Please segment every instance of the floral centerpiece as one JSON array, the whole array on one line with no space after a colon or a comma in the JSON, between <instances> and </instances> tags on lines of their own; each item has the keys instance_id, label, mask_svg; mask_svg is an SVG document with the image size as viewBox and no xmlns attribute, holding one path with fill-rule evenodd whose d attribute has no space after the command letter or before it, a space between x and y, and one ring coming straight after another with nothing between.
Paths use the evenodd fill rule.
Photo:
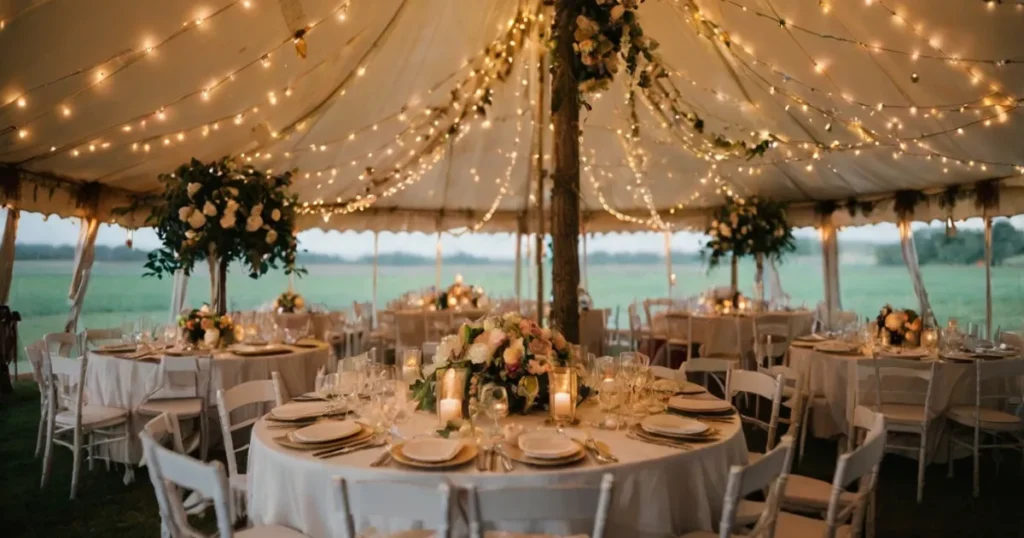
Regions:
<instances>
[{"instance_id":1,"label":"floral centerpiece","mask_svg":"<svg viewBox=\"0 0 1024 538\"><path fill-rule=\"evenodd\" d=\"M235 333L236 327L230 316L217 314L205 303L201 308L191 310L178 318L178 324L186 341L191 345L195 346L201 344L211 348L224 347L233 343L237 340Z\"/></svg>"},{"instance_id":2,"label":"floral centerpiece","mask_svg":"<svg viewBox=\"0 0 1024 538\"><path fill-rule=\"evenodd\" d=\"M169 275L180 269L189 275L198 261L209 260L214 290L212 308L221 315L227 311L225 283L228 264L236 259L245 264L252 279L282 265L286 274L306 272L296 266L295 209L297 197L288 192L292 174L267 175L251 166L226 157L216 162L204 163L195 159L181 166L173 173L159 176L164 186L163 203L155 205L146 223L153 226L164 247L149 253L146 276Z\"/></svg>"},{"instance_id":3,"label":"floral centerpiece","mask_svg":"<svg viewBox=\"0 0 1024 538\"><path fill-rule=\"evenodd\" d=\"M438 310L444 310L450 308L469 306L476 308L480 306L481 300L484 296L483 288L475 286L464 284L461 275L456 275L455 282L444 291L437 295L435 301Z\"/></svg>"},{"instance_id":4,"label":"floral centerpiece","mask_svg":"<svg viewBox=\"0 0 1024 538\"><path fill-rule=\"evenodd\" d=\"M911 345L917 345L920 341L920 336L923 326L923 319L912 309L897 310L887 303L881 310L876 320L879 333L884 339L888 337L889 345L900 345L905 342Z\"/></svg>"},{"instance_id":5,"label":"floral centerpiece","mask_svg":"<svg viewBox=\"0 0 1024 538\"><path fill-rule=\"evenodd\" d=\"M276 298L273 305L275 311L279 313L290 313L301 312L305 307L304 299L301 295L294 291L289 289Z\"/></svg>"},{"instance_id":6,"label":"floral centerpiece","mask_svg":"<svg viewBox=\"0 0 1024 538\"><path fill-rule=\"evenodd\" d=\"M432 363L423 368L424 378L413 385L414 397L419 403L420 409L432 410L435 405L434 394L439 372L449 368L468 368L471 374L466 388L465 400L473 404L480 388L489 383L496 383L506 387L510 411L524 413L549 404L547 373L555 366L578 366L571 347L562 334L556 330L542 328L534 321L513 312L498 316L490 316L481 321L463 324L456 334L444 337L439 344ZM582 400L588 393L586 387L581 385L578 392Z\"/></svg>"},{"instance_id":7,"label":"floral centerpiece","mask_svg":"<svg viewBox=\"0 0 1024 538\"><path fill-rule=\"evenodd\" d=\"M732 266L731 285L735 291L738 287L738 258L752 254L755 258L757 268L755 278L756 295L755 302L760 302L763 297L763 263L765 258L780 260L785 253L794 251L796 247L792 229L788 223L785 205L757 196L746 198L733 196L726 199L726 203L715 212L706 232L710 238L704 246L705 253L709 254L709 267L714 268L727 256L731 256Z\"/></svg>"}]
</instances>

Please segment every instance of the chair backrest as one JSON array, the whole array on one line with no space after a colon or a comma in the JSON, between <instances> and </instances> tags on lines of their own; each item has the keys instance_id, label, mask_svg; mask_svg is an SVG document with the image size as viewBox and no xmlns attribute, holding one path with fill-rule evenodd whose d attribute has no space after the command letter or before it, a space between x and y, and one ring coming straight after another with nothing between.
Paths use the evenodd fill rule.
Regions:
<instances>
[{"instance_id":1,"label":"chair backrest","mask_svg":"<svg viewBox=\"0 0 1024 538\"><path fill-rule=\"evenodd\" d=\"M139 434L153 487L156 495L163 524L171 538L191 538L204 535L189 524L183 501L184 496L179 488L196 492L203 497L211 500L215 510L219 538L231 538L233 534L228 482L220 462L205 463L175 452L164 447L145 431Z\"/></svg>"},{"instance_id":2,"label":"chair backrest","mask_svg":"<svg viewBox=\"0 0 1024 538\"><path fill-rule=\"evenodd\" d=\"M1024 359L1004 359L988 361L979 360L975 361L975 408L996 407L1005 410L1007 403L1024 401ZM974 415L976 427L980 429L981 413L977 411Z\"/></svg>"},{"instance_id":3,"label":"chair backrest","mask_svg":"<svg viewBox=\"0 0 1024 538\"><path fill-rule=\"evenodd\" d=\"M734 397L740 393L752 394L770 400L772 405L769 421L766 423L755 415L747 415L740 411L741 420L755 425L767 431L767 443L766 450L771 450L774 445L774 440L778 424L783 390L783 379L782 375L774 376L761 372L736 369L732 369L727 372L725 395L731 403Z\"/></svg>"},{"instance_id":4,"label":"chair backrest","mask_svg":"<svg viewBox=\"0 0 1024 538\"><path fill-rule=\"evenodd\" d=\"M409 347L420 347L426 339L426 327L425 316L419 312L399 312L395 314L395 321L394 325L396 346Z\"/></svg>"},{"instance_id":5,"label":"chair backrest","mask_svg":"<svg viewBox=\"0 0 1024 538\"><path fill-rule=\"evenodd\" d=\"M651 366L650 368L651 374L660 379L668 379L682 382L686 382L686 370L682 367L677 369L660 366Z\"/></svg>"},{"instance_id":6,"label":"chair backrest","mask_svg":"<svg viewBox=\"0 0 1024 538\"><path fill-rule=\"evenodd\" d=\"M279 406L283 403L279 398L281 390L275 387L275 380L259 380L246 382L226 390L219 390L216 394L218 414L220 421L228 466L229 475L234 476L238 475L236 454L249 449L249 443L235 449L232 436L233 432L257 422L258 418L251 418L238 423L231 423L231 412L241 407L254 404L264 404L270 401Z\"/></svg>"},{"instance_id":7,"label":"chair backrest","mask_svg":"<svg viewBox=\"0 0 1024 538\"><path fill-rule=\"evenodd\" d=\"M143 432L148 435L154 440L164 446L169 440L170 448L175 452L181 454L185 453L182 437L180 431L180 425L176 416L168 412L164 412L146 423L143 428Z\"/></svg>"},{"instance_id":8,"label":"chair backrest","mask_svg":"<svg viewBox=\"0 0 1024 538\"><path fill-rule=\"evenodd\" d=\"M860 536L860 528L867 503L877 487L878 472L884 453L887 434L884 417L861 406L855 409L855 427L868 430L863 440L857 448L840 456L836 468L832 485L832 490L826 515L826 538L835 538L838 528L852 519L853 529L849 536ZM857 480L861 480L852 502L840 504L840 497L848 485Z\"/></svg>"},{"instance_id":9,"label":"chair backrest","mask_svg":"<svg viewBox=\"0 0 1024 538\"><path fill-rule=\"evenodd\" d=\"M666 337L670 340L681 340L687 342L686 357L688 361L692 356L693 328L693 316L685 312L671 312L666 315Z\"/></svg>"},{"instance_id":10,"label":"chair backrest","mask_svg":"<svg viewBox=\"0 0 1024 538\"><path fill-rule=\"evenodd\" d=\"M45 378L44 366L45 344L41 339L25 347L25 352L31 367L34 381L37 383L41 395L44 395L44 390L47 385Z\"/></svg>"},{"instance_id":11,"label":"chair backrest","mask_svg":"<svg viewBox=\"0 0 1024 538\"><path fill-rule=\"evenodd\" d=\"M60 411L67 410L72 412L75 420L74 427L77 431L81 426L82 412L86 384L87 368L87 358L83 356L75 358L62 357L47 353L44 357L44 366L45 376L49 383L50 390L47 397L48 415L48 421L53 422Z\"/></svg>"},{"instance_id":12,"label":"chair backrest","mask_svg":"<svg viewBox=\"0 0 1024 538\"><path fill-rule=\"evenodd\" d=\"M703 327L710 325L710 330L704 329L709 333L704 342L702 356L712 356L716 355L737 358L742 357L744 346L742 339L741 315L710 317L706 317L701 319ZM702 329L695 329L697 333L701 333Z\"/></svg>"},{"instance_id":13,"label":"chair backrest","mask_svg":"<svg viewBox=\"0 0 1024 538\"><path fill-rule=\"evenodd\" d=\"M766 314L756 316L753 322L754 354L759 367L768 368L772 359L785 353L789 346L792 339L791 326L785 316Z\"/></svg>"},{"instance_id":14,"label":"chair backrest","mask_svg":"<svg viewBox=\"0 0 1024 538\"><path fill-rule=\"evenodd\" d=\"M603 354L606 329L606 312L603 310L589 310L580 312L579 323L579 342L589 350L599 355Z\"/></svg>"},{"instance_id":15,"label":"chair backrest","mask_svg":"<svg viewBox=\"0 0 1024 538\"><path fill-rule=\"evenodd\" d=\"M400 514L402 518L419 522L426 528L434 531L435 538L446 538L450 537L451 525L449 520L453 494L451 485L442 480L436 487L409 483L380 481L354 481L335 477L335 493L344 521L342 528L342 538L358 538L355 522L357 517L376 516L394 516ZM436 502L428 502L432 496Z\"/></svg>"},{"instance_id":16,"label":"chair backrest","mask_svg":"<svg viewBox=\"0 0 1024 538\"><path fill-rule=\"evenodd\" d=\"M105 328L101 329L85 329L85 341L87 345L95 345L95 344L107 341L121 340L123 333L121 328Z\"/></svg>"},{"instance_id":17,"label":"chair backrest","mask_svg":"<svg viewBox=\"0 0 1024 538\"><path fill-rule=\"evenodd\" d=\"M60 332L62 333L53 333L45 334L43 338L44 346L48 353L66 357L82 355L82 346L81 335L73 333Z\"/></svg>"},{"instance_id":18,"label":"chair backrest","mask_svg":"<svg viewBox=\"0 0 1024 538\"><path fill-rule=\"evenodd\" d=\"M647 320L648 325L652 332L664 332L665 328L664 315L668 313L673 307L674 303L672 299L668 298L656 298L652 299L645 299L643 305Z\"/></svg>"},{"instance_id":19,"label":"chair backrest","mask_svg":"<svg viewBox=\"0 0 1024 538\"><path fill-rule=\"evenodd\" d=\"M549 521L570 521L593 520L593 526L589 538L603 538L614 481L613 475L607 473L602 476L600 484L580 485L574 484L539 486L516 486L488 489L478 489L472 486L466 488L469 502L470 538L482 538L486 530L501 528L498 522Z\"/></svg>"},{"instance_id":20,"label":"chair backrest","mask_svg":"<svg viewBox=\"0 0 1024 538\"><path fill-rule=\"evenodd\" d=\"M922 418L926 424L935 414L931 404L933 395L933 381L935 376L936 362L925 363L901 359L864 359L857 361L856 367L857 375L855 405L867 405L878 411L881 405L886 403L915 404L922 405L926 408ZM871 399L864 398L870 393Z\"/></svg>"},{"instance_id":21,"label":"chair backrest","mask_svg":"<svg viewBox=\"0 0 1024 538\"><path fill-rule=\"evenodd\" d=\"M756 491L768 491L763 509L758 520L751 531L744 535L754 537L773 537L780 504L792 462L793 437L788 434L780 441L779 445L754 462L746 466L733 466L730 470L719 528L719 536L723 538L731 538L736 527L736 513L742 500L748 495Z\"/></svg>"},{"instance_id":22,"label":"chair backrest","mask_svg":"<svg viewBox=\"0 0 1024 538\"><path fill-rule=\"evenodd\" d=\"M161 357L158 376L162 381L160 386L153 392L149 394L146 398L154 398L177 397L183 390L192 389L194 396L208 400L211 385L212 365L212 356L200 356L180 357L165 355ZM188 382L184 382L187 378Z\"/></svg>"},{"instance_id":23,"label":"chair backrest","mask_svg":"<svg viewBox=\"0 0 1024 538\"><path fill-rule=\"evenodd\" d=\"M680 367L685 371L687 379L693 380L689 374L700 373L705 374L705 378L708 376L715 380L721 390L725 393L726 387L723 375L736 367L735 361L724 359L698 357L689 359Z\"/></svg>"}]
</instances>

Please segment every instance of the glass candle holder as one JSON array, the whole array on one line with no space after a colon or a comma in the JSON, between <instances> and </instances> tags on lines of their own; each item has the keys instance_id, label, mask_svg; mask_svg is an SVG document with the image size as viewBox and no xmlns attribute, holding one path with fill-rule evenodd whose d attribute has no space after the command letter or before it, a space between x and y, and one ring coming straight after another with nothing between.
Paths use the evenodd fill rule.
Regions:
<instances>
[{"instance_id":1,"label":"glass candle holder","mask_svg":"<svg viewBox=\"0 0 1024 538\"><path fill-rule=\"evenodd\" d=\"M550 402L549 407L552 418L557 421L572 421L575 417L577 394L577 373L572 367L554 367L548 372Z\"/></svg>"},{"instance_id":2,"label":"glass candle holder","mask_svg":"<svg viewBox=\"0 0 1024 538\"><path fill-rule=\"evenodd\" d=\"M934 349L938 347L938 331L933 328L927 328L922 331L920 338L920 345L927 349Z\"/></svg>"},{"instance_id":3,"label":"glass candle holder","mask_svg":"<svg viewBox=\"0 0 1024 538\"><path fill-rule=\"evenodd\" d=\"M418 348L410 348L404 350L399 363L401 367L401 372L402 378L406 383L411 384L420 378L420 368L422 361L422 350Z\"/></svg>"},{"instance_id":4,"label":"glass candle holder","mask_svg":"<svg viewBox=\"0 0 1024 538\"><path fill-rule=\"evenodd\" d=\"M444 428L451 422L459 422L465 417L465 402L466 388L470 371L466 368L446 368L438 371L436 387L436 410L440 427Z\"/></svg>"}]
</instances>

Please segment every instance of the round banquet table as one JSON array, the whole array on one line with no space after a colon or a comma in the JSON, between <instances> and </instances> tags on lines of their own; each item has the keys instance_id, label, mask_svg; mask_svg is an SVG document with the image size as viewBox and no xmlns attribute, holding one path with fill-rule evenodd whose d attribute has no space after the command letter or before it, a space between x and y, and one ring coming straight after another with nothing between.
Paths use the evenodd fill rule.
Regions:
<instances>
[{"instance_id":1,"label":"round banquet table","mask_svg":"<svg viewBox=\"0 0 1024 538\"><path fill-rule=\"evenodd\" d=\"M99 447L102 453L117 462L135 464L141 461L142 451L137 434L151 417L138 414L137 410L149 395L159 390L159 397L195 397L195 375L187 372L173 372L161 377L160 356L149 356L144 360L130 359L93 350L88 352L87 377L87 399L90 404L122 408L130 410L129 423L131 434L127 449L119 442ZM218 390L228 389L245 382L271 379L271 372L279 372L288 395L299 395L312 390L317 370L328 365L329 349L326 343L318 342L307 347L289 346L289 353L255 356L240 356L227 351L214 352L210 377L210 390L207 400L209 408L215 406L214 396ZM219 430L216 412L210 412L209 433L216 435ZM181 360L189 357L174 357Z\"/></svg>"},{"instance_id":2,"label":"round banquet table","mask_svg":"<svg viewBox=\"0 0 1024 538\"><path fill-rule=\"evenodd\" d=\"M314 538L327 538L340 535L341 516L333 479L395 481L434 485L445 479L456 486L471 484L481 489L563 484L585 482L596 484L603 473L612 473L615 480L606 536L654 537L674 537L691 530L710 530L719 520L729 467L747 462L747 447L738 416L729 424L715 424L722 432L720 439L688 451L631 440L624 431L590 430L596 440L604 442L620 460L617 464L598 465L589 457L575 465L561 468L534 468L518 462L510 473L477 471L474 462L447 472L417 470L394 463L373 469L368 465L379 456L384 448L372 448L326 459L317 459L308 452L285 448L272 440L283 432L269 428L265 419L256 422L251 435L248 465L248 512L254 523L285 525ZM551 521L547 522L515 522L520 528L506 528L503 521L503 530L560 534L589 533L588 522ZM396 518L364 518L356 522L361 531L371 527L380 532L391 533L418 528L418 522ZM409 422L399 427L405 436L428 434L437 429L437 418L433 413L417 412ZM539 413L525 416L515 415L504 420L523 426L528 431L542 427L546 414ZM600 417L595 405L588 403L578 409L583 424ZM465 525L465 502L463 498L453 509L457 529ZM566 434L582 440L587 432L576 428L565 428ZM395 506L394 513L400 514L403 508Z\"/></svg>"},{"instance_id":3,"label":"round banquet table","mask_svg":"<svg viewBox=\"0 0 1024 538\"><path fill-rule=\"evenodd\" d=\"M723 353L733 356L738 348L742 357L753 358L754 321L759 315L786 321L789 327L789 332L792 337L810 334L813 320L813 313L808 310L794 310L792 311L771 311L758 314L736 315L693 314L691 341L695 344L703 345L705 357ZM649 354L652 358L652 364L677 368L686 358L685 346L675 349L671 357L667 356L666 341L666 329L667 323L664 318L674 316L672 311L656 317L654 321L654 335L650 344ZM683 338L685 334L677 336Z\"/></svg>"},{"instance_id":4,"label":"round banquet table","mask_svg":"<svg viewBox=\"0 0 1024 538\"><path fill-rule=\"evenodd\" d=\"M825 438L847 433L856 394L856 365L859 360L872 360L865 355L828 353L793 345L790 349L790 365L804 376L810 376L810 391L820 396L814 400L808 427L815 436ZM948 459L944 413L951 405L974 404L975 377L973 364L946 361L905 359L908 367L927 369L932 363L936 364L930 409L934 419L929 430L929 459L940 462ZM890 378L885 380L884 390L908 390L914 393L895 395L888 392L886 398L904 396L903 401L890 403L924 404L924 392L928 386L922 379ZM905 455L917 458L916 451L899 451Z\"/></svg>"}]
</instances>

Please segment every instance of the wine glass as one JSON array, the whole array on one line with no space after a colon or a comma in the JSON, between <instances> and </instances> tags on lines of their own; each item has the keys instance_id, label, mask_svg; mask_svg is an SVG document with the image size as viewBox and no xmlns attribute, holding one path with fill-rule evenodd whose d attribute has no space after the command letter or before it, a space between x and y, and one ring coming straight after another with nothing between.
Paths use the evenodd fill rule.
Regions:
<instances>
[{"instance_id":1,"label":"wine glass","mask_svg":"<svg viewBox=\"0 0 1024 538\"><path fill-rule=\"evenodd\" d=\"M489 383L482 388L479 398L481 409L485 415L493 421L493 428L490 436L495 437L499 436L501 431L499 421L508 415L509 409L508 395L505 387L495 383Z\"/></svg>"}]
</instances>

